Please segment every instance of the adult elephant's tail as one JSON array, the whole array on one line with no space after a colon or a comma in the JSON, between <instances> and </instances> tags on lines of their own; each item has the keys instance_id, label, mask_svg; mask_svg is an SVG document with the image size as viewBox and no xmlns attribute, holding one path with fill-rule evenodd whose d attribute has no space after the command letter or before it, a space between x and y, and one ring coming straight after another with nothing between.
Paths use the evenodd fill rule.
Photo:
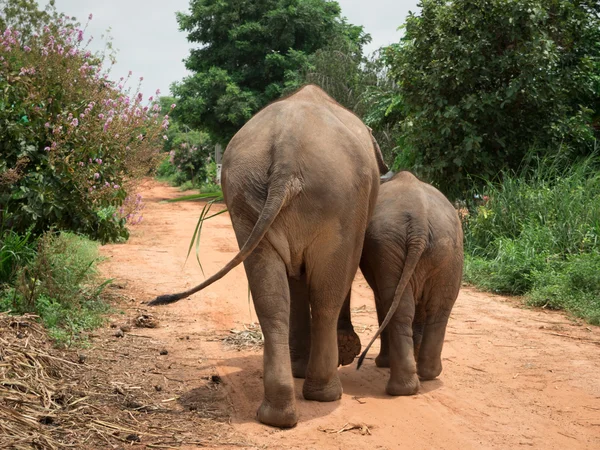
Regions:
<instances>
[{"instance_id":1,"label":"adult elephant's tail","mask_svg":"<svg viewBox=\"0 0 600 450\"><path fill-rule=\"evenodd\" d=\"M393 301L384 319L376 333L358 359L357 370L360 369L366 355L373 343L377 339L388 324L396 311L399 304L420 259L426 247L426 243L424 241L416 243L409 243L409 248L403 270L395 292Z\"/></svg>"},{"instance_id":2,"label":"adult elephant's tail","mask_svg":"<svg viewBox=\"0 0 600 450\"><path fill-rule=\"evenodd\" d=\"M221 278L246 259L258 245L263 238L283 207L290 198L299 191L297 180L285 180L276 182L270 186L265 204L253 229L250 235L238 254L224 267L211 277L200 284L186 291L174 294L159 296L147 304L151 306L169 304L185 298L207 287Z\"/></svg>"}]
</instances>

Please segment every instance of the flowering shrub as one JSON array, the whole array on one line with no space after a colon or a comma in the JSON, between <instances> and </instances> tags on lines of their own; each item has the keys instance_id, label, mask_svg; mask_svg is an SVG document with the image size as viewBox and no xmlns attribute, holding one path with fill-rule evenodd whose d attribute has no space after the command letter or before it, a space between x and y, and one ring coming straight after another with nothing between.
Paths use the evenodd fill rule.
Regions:
<instances>
[{"instance_id":1,"label":"flowering shrub","mask_svg":"<svg viewBox=\"0 0 600 450\"><path fill-rule=\"evenodd\" d=\"M208 134L197 130L182 131L181 126L178 122L174 122L172 127L168 130L168 140L164 142L163 150L170 155L163 163L159 169L159 176L168 178L177 185L181 185L189 181L193 186L198 186L206 181L207 173L207 166L210 162L214 146Z\"/></svg>"},{"instance_id":2,"label":"flowering shrub","mask_svg":"<svg viewBox=\"0 0 600 450\"><path fill-rule=\"evenodd\" d=\"M135 197L135 182L154 168L159 158L160 141L165 137L170 117L160 114L160 108L151 97L145 101L138 88L132 92L131 73L117 82L109 81L99 57L86 49L91 39L85 41L84 31L73 22L62 18L57 23L44 27L42 33L24 37L17 30L3 29L0 36L0 180L12 180L0 184L0 205L8 209L10 226L17 231L33 227L36 234L52 227L84 233L105 242L127 237L126 222L128 217L118 212L129 195Z\"/></svg>"}]
</instances>

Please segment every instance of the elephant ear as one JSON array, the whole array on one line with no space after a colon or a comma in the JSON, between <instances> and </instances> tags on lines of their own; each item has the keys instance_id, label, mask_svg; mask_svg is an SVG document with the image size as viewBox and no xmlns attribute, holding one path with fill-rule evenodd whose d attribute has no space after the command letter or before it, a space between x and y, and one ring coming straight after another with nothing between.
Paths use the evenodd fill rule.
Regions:
<instances>
[{"instance_id":1,"label":"elephant ear","mask_svg":"<svg viewBox=\"0 0 600 450\"><path fill-rule=\"evenodd\" d=\"M380 148L372 132L371 128L367 126L367 128L369 131L371 138L379 170L381 176L389 172L389 169L385 162Z\"/></svg>"}]
</instances>

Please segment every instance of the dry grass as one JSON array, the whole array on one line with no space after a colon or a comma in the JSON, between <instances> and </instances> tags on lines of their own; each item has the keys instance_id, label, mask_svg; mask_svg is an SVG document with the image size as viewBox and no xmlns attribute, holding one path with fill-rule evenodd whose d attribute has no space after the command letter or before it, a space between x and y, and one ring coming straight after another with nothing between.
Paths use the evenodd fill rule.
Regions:
<instances>
[{"instance_id":1,"label":"dry grass","mask_svg":"<svg viewBox=\"0 0 600 450\"><path fill-rule=\"evenodd\" d=\"M81 448L108 449L123 448L124 444L141 448L176 448L182 445L204 446L227 445L245 445L227 424L228 416L222 407L226 402L219 390L210 382L174 397L169 391L155 392L154 385L128 371L132 361L125 361L126 368L115 358L93 358L101 363L95 366L88 364L87 358L74 352L62 352L52 347L45 331L36 321L36 316L29 315L16 317L0 312L0 449L50 449ZM122 340L112 339L99 350L115 356L122 347ZM126 376L127 382L115 381ZM168 395L173 401L163 400Z\"/></svg>"},{"instance_id":2,"label":"dry grass","mask_svg":"<svg viewBox=\"0 0 600 450\"><path fill-rule=\"evenodd\" d=\"M0 317L0 377L0 448L28 449L32 448L61 448L74 442L73 436L80 427L76 422L80 415L73 414L85 407L86 395L77 391L77 384L72 381L80 369L77 363L49 354L44 330L34 320L36 316L11 317L4 313Z\"/></svg>"},{"instance_id":3,"label":"dry grass","mask_svg":"<svg viewBox=\"0 0 600 450\"><path fill-rule=\"evenodd\" d=\"M222 340L228 347L235 349L239 351L244 350L257 350L263 347L264 343L264 338L259 323L252 323L248 325L244 325L244 330L231 329L229 334L225 336Z\"/></svg>"}]
</instances>

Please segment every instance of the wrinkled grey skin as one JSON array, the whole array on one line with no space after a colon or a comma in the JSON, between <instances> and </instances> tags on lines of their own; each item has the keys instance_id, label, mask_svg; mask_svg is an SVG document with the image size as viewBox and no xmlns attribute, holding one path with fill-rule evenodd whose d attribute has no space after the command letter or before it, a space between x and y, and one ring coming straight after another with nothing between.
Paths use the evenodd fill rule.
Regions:
<instances>
[{"instance_id":1,"label":"wrinkled grey skin","mask_svg":"<svg viewBox=\"0 0 600 450\"><path fill-rule=\"evenodd\" d=\"M422 182L409 172L400 172L388 181L381 185L377 205L367 230L360 265L361 271L374 292L381 335L381 350L375 361L378 367L390 367L391 371L386 390L389 395L413 395L419 390L419 380L432 380L442 372L441 354L448 318L460 290L463 266L463 235L461 222L455 209L442 193L430 185ZM351 327L349 293L339 318L339 327L345 330ZM361 356L360 364L376 335ZM389 314L389 325L385 326L385 316Z\"/></svg>"},{"instance_id":2,"label":"wrinkled grey skin","mask_svg":"<svg viewBox=\"0 0 600 450\"><path fill-rule=\"evenodd\" d=\"M198 286L182 293L157 297L150 305L170 303L186 297L206 287L223 276L239 263L244 263L255 307L264 335L264 399L257 413L260 422L279 427L291 427L297 423L293 376L304 377L303 394L307 400L334 401L341 397L342 389L337 372L338 354L336 326L339 313L358 267L366 229L377 199L380 174L387 171L378 147L369 130L356 116L339 105L318 87L308 85L287 98L271 104L255 115L233 138L224 153L222 171L223 194L241 250L239 254L219 272Z\"/></svg>"}]
</instances>

